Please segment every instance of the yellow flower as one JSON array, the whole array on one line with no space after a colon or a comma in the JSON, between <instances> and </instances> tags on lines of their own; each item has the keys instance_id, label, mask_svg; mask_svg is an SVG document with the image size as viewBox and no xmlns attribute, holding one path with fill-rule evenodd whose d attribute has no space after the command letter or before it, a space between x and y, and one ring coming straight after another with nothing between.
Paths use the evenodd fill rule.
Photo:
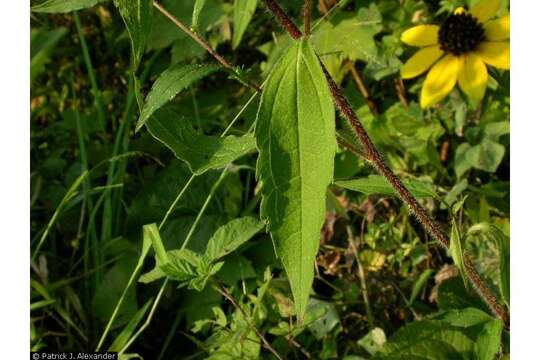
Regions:
<instances>
[{"instance_id":1,"label":"yellow flower","mask_svg":"<svg viewBox=\"0 0 540 360\"><path fill-rule=\"evenodd\" d=\"M420 101L422 108L432 106L447 96L457 83L463 91L474 103L478 103L483 97L487 86L488 76L486 64L503 69L510 69L510 49L509 45L510 29L510 16L507 15L497 19L493 19L500 7L500 0L480 0L467 12L464 8L459 8L440 25L419 25L402 32L401 39L404 43L421 48L403 66L401 70L401 76L405 79L413 78L422 74L430 68L422 88Z\"/></svg>"}]
</instances>

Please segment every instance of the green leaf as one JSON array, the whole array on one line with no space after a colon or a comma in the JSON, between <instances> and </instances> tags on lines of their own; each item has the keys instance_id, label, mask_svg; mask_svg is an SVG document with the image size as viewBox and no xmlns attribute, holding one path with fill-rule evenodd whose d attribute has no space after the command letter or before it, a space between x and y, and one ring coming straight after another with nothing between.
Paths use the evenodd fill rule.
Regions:
<instances>
[{"instance_id":1,"label":"green leaf","mask_svg":"<svg viewBox=\"0 0 540 360\"><path fill-rule=\"evenodd\" d=\"M408 300L408 305L410 306L414 301L420 292L431 276L434 271L433 269L425 269L415 282L410 296Z\"/></svg>"},{"instance_id":2,"label":"green leaf","mask_svg":"<svg viewBox=\"0 0 540 360\"><path fill-rule=\"evenodd\" d=\"M371 175L365 178L337 181L336 180L335 185L346 189L363 193L366 195L374 195L374 194L390 196L397 196L393 189L388 183L385 178L379 175ZM403 181L405 185L414 196L419 198L436 197L436 192L431 184L421 181L413 179L407 179Z\"/></svg>"},{"instance_id":3,"label":"green leaf","mask_svg":"<svg viewBox=\"0 0 540 360\"><path fill-rule=\"evenodd\" d=\"M32 30L31 35L31 51L30 74L30 81L32 82L45 68L45 66L49 60L52 51L57 44L67 33L67 28L61 27L56 29L48 31L46 30Z\"/></svg>"},{"instance_id":4,"label":"green leaf","mask_svg":"<svg viewBox=\"0 0 540 360\"><path fill-rule=\"evenodd\" d=\"M205 136L194 130L190 123L185 119L180 118L172 109L164 108L157 111L146 123L147 128L152 136L173 151L176 157L186 162L193 173L199 175L211 169L217 169L225 167L226 165L242 156L255 150L255 140L252 135L219 137Z\"/></svg>"},{"instance_id":5,"label":"green leaf","mask_svg":"<svg viewBox=\"0 0 540 360\"><path fill-rule=\"evenodd\" d=\"M146 313L149 307L153 301L153 297L145 303L141 309L139 309L122 331L115 339L111 346L110 345L109 351L118 352L125 346L127 342Z\"/></svg>"},{"instance_id":6,"label":"green leaf","mask_svg":"<svg viewBox=\"0 0 540 360\"><path fill-rule=\"evenodd\" d=\"M450 191L446 194L444 198L444 202L441 207L445 210L447 204L449 206L452 208L454 204L455 204L462 193L466 190L467 190L469 184L468 183L467 179L464 179L454 185Z\"/></svg>"},{"instance_id":7,"label":"green leaf","mask_svg":"<svg viewBox=\"0 0 540 360\"><path fill-rule=\"evenodd\" d=\"M503 233L499 231L498 241L499 251L499 257L500 283L501 293L507 305L510 306L510 238Z\"/></svg>"},{"instance_id":8,"label":"green leaf","mask_svg":"<svg viewBox=\"0 0 540 360\"><path fill-rule=\"evenodd\" d=\"M469 163L467 156L468 151L473 147L468 143L462 143L457 147L454 160L454 169L459 180L473 165Z\"/></svg>"},{"instance_id":9,"label":"green leaf","mask_svg":"<svg viewBox=\"0 0 540 360\"><path fill-rule=\"evenodd\" d=\"M199 16L206 2L206 0L195 0L192 16L192 23L191 25L193 29L198 30Z\"/></svg>"},{"instance_id":10,"label":"green leaf","mask_svg":"<svg viewBox=\"0 0 540 360\"><path fill-rule=\"evenodd\" d=\"M376 353L381 350L387 339L384 330L378 327L375 327L366 335L364 337L357 341L357 344L366 350L370 355L374 355Z\"/></svg>"},{"instance_id":11,"label":"green leaf","mask_svg":"<svg viewBox=\"0 0 540 360\"><path fill-rule=\"evenodd\" d=\"M470 227L467 233L467 236L473 235L479 233L483 233L495 242L499 251L499 273L500 277L499 281L499 285L503 299L508 306L510 305L510 238L495 225L484 223L479 223Z\"/></svg>"},{"instance_id":12,"label":"green leaf","mask_svg":"<svg viewBox=\"0 0 540 360\"><path fill-rule=\"evenodd\" d=\"M468 286L466 272L465 274L465 269L463 253L462 242L462 238L459 229L455 220L455 218L452 222L452 226L450 239L449 250L451 256L462 277L465 286Z\"/></svg>"},{"instance_id":13,"label":"green leaf","mask_svg":"<svg viewBox=\"0 0 540 360\"><path fill-rule=\"evenodd\" d=\"M232 252L251 238L264 227L264 223L253 217L248 216L236 219L233 220L219 228L208 242L205 254L210 261L214 261Z\"/></svg>"},{"instance_id":14,"label":"green leaf","mask_svg":"<svg viewBox=\"0 0 540 360\"><path fill-rule=\"evenodd\" d=\"M136 265L137 257L135 253L128 253L109 270L105 275L102 281L97 288L92 303L92 314L104 322L110 319L117 305L120 298L124 296L122 304L118 311L112 326L113 327L128 323L137 311L138 308L136 296L136 292L134 287L129 288L126 294L124 294L125 287L131 276Z\"/></svg>"},{"instance_id":15,"label":"green leaf","mask_svg":"<svg viewBox=\"0 0 540 360\"><path fill-rule=\"evenodd\" d=\"M123 19L130 37L133 55L134 70L137 68L144 53L146 45L152 26L153 0L114 0L114 4L118 9Z\"/></svg>"},{"instance_id":16,"label":"green leaf","mask_svg":"<svg viewBox=\"0 0 540 360\"><path fill-rule=\"evenodd\" d=\"M306 312L306 323L308 324L308 328L315 337L316 339L321 340L336 326L340 323L339 315L334 304L332 303L312 298L309 302L309 305Z\"/></svg>"},{"instance_id":17,"label":"green leaf","mask_svg":"<svg viewBox=\"0 0 540 360\"><path fill-rule=\"evenodd\" d=\"M471 165L480 170L483 170L489 172L495 172L503 159L505 152L505 147L502 145L491 140L485 139L478 145L476 145L467 150L466 157L467 160Z\"/></svg>"},{"instance_id":18,"label":"green leaf","mask_svg":"<svg viewBox=\"0 0 540 360\"><path fill-rule=\"evenodd\" d=\"M501 338L503 327L503 322L499 319L494 319L488 322L487 322L483 329L478 336L476 341L475 348L475 352L477 360L493 360L499 351L501 342Z\"/></svg>"},{"instance_id":19,"label":"green leaf","mask_svg":"<svg viewBox=\"0 0 540 360\"><path fill-rule=\"evenodd\" d=\"M360 10L357 16L353 16L342 14L337 15L333 20L334 25L328 21L320 25L313 35L314 46L321 55L323 60L330 54L335 54L354 61L359 60L370 62L376 59L377 55L377 47L373 36L382 30L381 21L381 16L377 13L376 6L374 6L371 13L364 8Z\"/></svg>"},{"instance_id":20,"label":"green leaf","mask_svg":"<svg viewBox=\"0 0 540 360\"><path fill-rule=\"evenodd\" d=\"M219 65L199 64L191 65L177 64L166 70L161 74L154 84L150 92L146 98L144 106L138 121L136 129L139 130L151 116L154 112L171 100L180 92L184 90L192 84L199 80L220 69Z\"/></svg>"},{"instance_id":21,"label":"green leaf","mask_svg":"<svg viewBox=\"0 0 540 360\"><path fill-rule=\"evenodd\" d=\"M156 255L156 257L158 264L163 264L168 261L168 257L164 246L161 239L157 225L155 224L145 225L143 228L143 239L150 239L154 250Z\"/></svg>"},{"instance_id":22,"label":"green leaf","mask_svg":"<svg viewBox=\"0 0 540 360\"><path fill-rule=\"evenodd\" d=\"M64 13L87 8L92 7L101 2L107 1L105 0L49 0L34 6L32 6L31 11L35 12L48 13Z\"/></svg>"},{"instance_id":23,"label":"green leaf","mask_svg":"<svg viewBox=\"0 0 540 360\"><path fill-rule=\"evenodd\" d=\"M320 232L325 216L325 203L327 186L332 182L334 158L336 150L335 129L335 113L327 84L316 55L311 45L303 39L290 45L271 73L264 88L257 118L256 135L259 156L257 164L257 174L262 186L261 216L267 223L277 255L281 260L288 276L294 298L298 319L302 319L306 309L313 279L314 263L319 244Z\"/></svg>"},{"instance_id":24,"label":"green leaf","mask_svg":"<svg viewBox=\"0 0 540 360\"><path fill-rule=\"evenodd\" d=\"M474 349L474 342L465 334L461 328L453 326L445 322L437 320L412 321L401 328L386 342L381 351L377 353L377 359L470 359Z\"/></svg>"},{"instance_id":25,"label":"green leaf","mask_svg":"<svg viewBox=\"0 0 540 360\"><path fill-rule=\"evenodd\" d=\"M174 250L167 253L169 260L168 262L159 266L168 277L174 280L178 281L182 284L187 283L189 289L194 289L201 292L205 287L208 280L219 271L224 262L212 263L207 258L187 249L182 249L180 250Z\"/></svg>"},{"instance_id":26,"label":"green leaf","mask_svg":"<svg viewBox=\"0 0 540 360\"><path fill-rule=\"evenodd\" d=\"M469 307L457 310L450 310L443 313L436 318L437 320L441 320L453 326L467 328L486 323L494 319L493 317L481 310L476 308Z\"/></svg>"},{"instance_id":27,"label":"green leaf","mask_svg":"<svg viewBox=\"0 0 540 360\"><path fill-rule=\"evenodd\" d=\"M241 41L244 33L248 25L251 20L257 6L257 0L234 0L234 30L232 43L233 49L237 48Z\"/></svg>"}]
</instances>

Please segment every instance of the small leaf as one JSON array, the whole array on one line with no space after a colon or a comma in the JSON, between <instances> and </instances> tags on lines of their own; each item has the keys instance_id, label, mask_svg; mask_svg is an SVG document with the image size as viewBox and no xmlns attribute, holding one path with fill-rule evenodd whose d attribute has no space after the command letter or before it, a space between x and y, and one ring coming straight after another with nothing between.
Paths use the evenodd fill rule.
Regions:
<instances>
[{"instance_id":1,"label":"small leaf","mask_svg":"<svg viewBox=\"0 0 540 360\"><path fill-rule=\"evenodd\" d=\"M471 165L480 170L483 170L489 172L495 172L503 159L505 152L505 147L502 145L491 140L485 139L478 145L476 145L467 150L466 157L467 160Z\"/></svg>"},{"instance_id":2,"label":"small leaf","mask_svg":"<svg viewBox=\"0 0 540 360\"><path fill-rule=\"evenodd\" d=\"M468 236L478 233L482 233L491 238L497 245L499 252L499 270L500 276L499 285L502 297L507 305L510 306L510 238L496 226L485 223L479 223L470 227L467 233Z\"/></svg>"},{"instance_id":3,"label":"small leaf","mask_svg":"<svg viewBox=\"0 0 540 360\"><path fill-rule=\"evenodd\" d=\"M201 292L205 287L208 280L220 270L224 263L223 262L213 263L206 257L188 249L181 249L167 252L168 262L158 265L165 275L172 280L179 281L181 286L188 283L188 289L194 289Z\"/></svg>"},{"instance_id":4,"label":"small leaf","mask_svg":"<svg viewBox=\"0 0 540 360\"><path fill-rule=\"evenodd\" d=\"M366 195L374 195L374 194L390 196L397 196L393 189L388 183L385 178L379 175L371 175L365 178L346 180L340 181L336 181L335 185L346 189L363 193ZM414 196L420 198L433 197L437 196L432 184L413 179L407 179L403 181L405 185Z\"/></svg>"},{"instance_id":5,"label":"small leaf","mask_svg":"<svg viewBox=\"0 0 540 360\"><path fill-rule=\"evenodd\" d=\"M314 45L324 62L328 56L333 54L339 56L341 59L346 58L354 61L361 60L370 63L377 60L377 47L374 36L382 30L382 19L376 5L369 9L365 8L361 8L356 16L341 14L332 22L328 21L321 24L313 34Z\"/></svg>"},{"instance_id":6,"label":"small leaf","mask_svg":"<svg viewBox=\"0 0 540 360\"><path fill-rule=\"evenodd\" d=\"M31 51L30 74L30 81L32 82L45 68L46 63L48 62L52 51L57 44L67 33L67 28L61 27L56 29L48 31L46 30L32 30L31 35Z\"/></svg>"},{"instance_id":7,"label":"small leaf","mask_svg":"<svg viewBox=\"0 0 540 360\"><path fill-rule=\"evenodd\" d=\"M291 44L273 70L264 88L257 118L256 135L259 156L257 164L257 174L262 186L261 216L267 223L277 255L282 262L288 276L295 302L297 317L301 321L306 309L314 275L314 263L319 244L321 228L325 217L325 204L327 187L332 182L334 159L336 150L335 127L335 112L329 90L317 57L310 43L303 40Z\"/></svg>"},{"instance_id":8,"label":"small leaf","mask_svg":"<svg viewBox=\"0 0 540 360\"><path fill-rule=\"evenodd\" d=\"M409 307L414 301L424 286L427 282L434 271L433 269L425 269L415 282L410 296L408 302Z\"/></svg>"},{"instance_id":9,"label":"small leaf","mask_svg":"<svg viewBox=\"0 0 540 360\"><path fill-rule=\"evenodd\" d=\"M220 69L218 65L191 65L177 64L166 70L161 74L154 84L150 92L146 98L145 104L142 111L137 124L137 130L141 128L154 112L171 100L180 92L184 90L192 84L201 79Z\"/></svg>"},{"instance_id":10,"label":"small leaf","mask_svg":"<svg viewBox=\"0 0 540 360\"><path fill-rule=\"evenodd\" d=\"M107 0L49 0L34 6L30 9L34 12L49 13L65 13L69 12L83 9L95 6L97 4Z\"/></svg>"},{"instance_id":11,"label":"small leaf","mask_svg":"<svg viewBox=\"0 0 540 360\"><path fill-rule=\"evenodd\" d=\"M374 327L369 333L359 340L358 339L357 344L366 350L369 354L373 355L379 351L382 348L386 341L386 335L383 329L378 327Z\"/></svg>"},{"instance_id":12,"label":"small leaf","mask_svg":"<svg viewBox=\"0 0 540 360\"><path fill-rule=\"evenodd\" d=\"M455 153L454 162L454 169L459 180L467 171L474 166L468 161L467 154L471 147L470 143L461 143L457 148Z\"/></svg>"},{"instance_id":13,"label":"small leaf","mask_svg":"<svg viewBox=\"0 0 540 360\"><path fill-rule=\"evenodd\" d=\"M486 323L486 324L478 336L476 341L475 348L475 352L477 360L493 360L499 351L501 342L501 338L503 327L503 322L499 319L494 319Z\"/></svg>"},{"instance_id":14,"label":"small leaf","mask_svg":"<svg viewBox=\"0 0 540 360\"><path fill-rule=\"evenodd\" d=\"M446 210L446 205L450 206L451 207L455 204L458 199L459 196L467 189L469 184L468 183L467 179L463 179L452 187L452 189L445 195L444 200L444 201L441 207Z\"/></svg>"},{"instance_id":15,"label":"small leaf","mask_svg":"<svg viewBox=\"0 0 540 360\"><path fill-rule=\"evenodd\" d=\"M200 255L188 249L182 249L180 250L174 250L167 252L168 261L160 265L160 267L168 277L178 281L187 281L197 276L197 268L201 268L203 260Z\"/></svg>"},{"instance_id":16,"label":"small leaf","mask_svg":"<svg viewBox=\"0 0 540 360\"><path fill-rule=\"evenodd\" d=\"M257 0L235 0L234 5L234 30L232 43L233 49L237 48L241 41L244 33L248 25L251 20L257 6Z\"/></svg>"},{"instance_id":17,"label":"small leaf","mask_svg":"<svg viewBox=\"0 0 540 360\"><path fill-rule=\"evenodd\" d=\"M187 120L180 118L172 109L164 108L157 111L146 123L147 128L151 135L173 151L176 157L186 162L193 173L199 175L211 169L217 169L222 168L233 161L255 150L255 140L252 135L219 137L205 136L195 131Z\"/></svg>"},{"instance_id":18,"label":"small leaf","mask_svg":"<svg viewBox=\"0 0 540 360\"><path fill-rule=\"evenodd\" d=\"M208 242L205 254L210 261L214 261L232 252L251 238L264 227L264 223L253 217L248 216L236 219L233 220L219 228Z\"/></svg>"},{"instance_id":19,"label":"small leaf","mask_svg":"<svg viewBox=\"0 0 540 360\"><path fill-rule=\"evenodd\" d=\"M462 238L455 220L452 221L452 226L450 240L449 251L454 262L454 263L459 270L461 276L466 287L468 285L467 278L465 271L464 259L463 255L462 242Z\"/></svg>"},{"instance_id":20,"label":"small leaf","mask_svg":"<svg viewBox=\"0 0 540 360\"><path fill-rule=\"evenodd\" d=\"M118 9L123 19L130 37L131 41L133 56L133 60L134 70L138 67L140 61L144 53L148 37L151 31L153 8L153 0L114 0L114 4Z\"/></svg>"},{"instance_id":21,"label":"small leaf","mask_svg":"<svg viewBox=\"0 0 540 360\"><path fill-rule=\"evenodd\" d=\"M199 16L206 2L206 0L195 0L192 16L192 23L191 25L193 29L198 30Z\"/></svg>"},{"instance_id":22,"label":"small leaf","mask_svg":"<svg viewBox=\"0 0 540 360\"><path fill-rule=\"evenodd\" d=\"M306 321L309 329L316 339L321 340L336 326L340 323L339 315L334 304L332 303L312 298L309 302L309 305L306 312Z\"/></svg>"},{"instance_id":23,"label":"small leaf","mask_svg":"<svg viewBox=\"0 0 540 360\"><path fill-rule=\"evenodd\" d=\"M155 224L151 224L143 226L143 238L146 243L149 238L151 242L156 255L157 263L162 264L168 262L168 257L164 246L161 239L157 225Z\"/></svg>"},{"instance_id":24,"label":"small leaf","mask_svg":"<svg viewBox=\"0 0 540 360\"><path fill-rule=\"evenodd\" d=\"M499 258L500 266L499 264L500 274L500 283L501 293L507 305L510 306L510 238L503 233L499 229L499 236L497 236L499 249Z\"/></svg>"},{"instance_id":25,"label":"small leaf","mask_svg":"<svg viewBox=\"0 0 540 360\"><path fill-rule=\"evenodd\" d=\"M481 310L476 308L470 307L457 310L452 310L446 311L436 317L437 320L441 320L453 326L467 328L486 323L494 319L493 317Z\"/></svg>"}]
</instances>

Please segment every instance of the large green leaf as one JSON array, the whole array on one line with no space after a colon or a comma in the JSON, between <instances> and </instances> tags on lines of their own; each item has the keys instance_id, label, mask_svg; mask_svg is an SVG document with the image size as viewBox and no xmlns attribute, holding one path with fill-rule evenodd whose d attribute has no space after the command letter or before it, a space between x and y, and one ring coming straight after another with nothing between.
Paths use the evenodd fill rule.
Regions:
<instances>
[{"instance_id":1,"label":"large green leaf","mask_svg":"<svg viewBox=\"0 0 540 360\"><path fill-rule=\"evenodd\" d=\"M264 89L257 118L256 135L259 156L257 164L257 173L262 185L261 217L267 221L267 227L271 234L277 255L281 260L287 273L295 301L297 316L302 319L306 309L313 279L314 263L319 244L320 232L325 216L325 203L327 186L332 182L334 158L336 150L335 129L335 114L329 91L317 57L312 47L306 40L293 43L284 54L273 70Z\"/></svg>"},{"instance_id":2,"label":"large green leaf","mask_svg":"<svg viewBox=\"0 0 540 360\"><path fill-rule=\"evenodd\" d=\"M135 67L137 67L144 52L147 41L151 30L152 20L153 0L140 0L136 1L130 0L114 0L114 3L118 9L126 25L131 41L133 56L133 62Z\"/></svg>"},{"instance_id":3,"label":"large green leaf","mask_svg":"<svg viewBox=\"0 0 540 360\"><path fill-rule=\"evenodd\" d=\"M232 252L252 237L264 227L264 223L253 217L248 216L248 217L237 218L222 226L217 230L207 244L205 255L212 261L214 261Z\"/></svg>"},{"instance_id":4,"label":"large green leaf","mask_svg":"<svg viewBox=\"0 0 540 360\"><path fill-rule=\"evenodd\" d=\"M396 196L395 192L385 178L379 175L371 175L365 178L346 180L340 181L336 181L335 185L346 189L363 193L366 195L374 195L374 194L390 196ZM407 179L403 181L405 185L414 196L419 198L436 197L436 192L431 184L421 181L413 179Z\"/></svg>"},{"instance_id":5,"label":"large green leaf","mask_svg":"<svg viewBox=\"0 0 540 360\"><path fill-rule=\"evenodd\" d=\"M248 25L251 20L257 6L257 0L235 0L234 5L234 30L232 44L234 48L238 47L242 39L244 33Z\"/></svg>"},{"instance_id":6,"label":"large green leaf","mask_svg":"<svg viewBox=\"0 0 540 360\"><path fill-rule=\"evenodd\" d=\"M148 130L156 139L160 141L173 151L176 157L186 162L189 166L192 172L196 174L201 174L211 169L216 169L221 168L238 158L254 150L255 150L255 140L252 135L219 137L205 136L195 131L191 125L186 119L182 119L171 109L163 108L156 112L146 123Z\"/></svg>"},{"instance_id":7,"label":"large green leaf","mask_svg":"<svg viewBox=\"0 0 540 360\"><path fill-rule=\"evenodd\" d=\"M35 12L50 13L64 13L82 9L91 7L101 2L108 1L106 0L49 0L34 6L30 9Z\"/></svg>"},{"instance_id":8,"label":"large green leaf","mask_svg":"<svg viewBox=\"0 0 540 360\"><path fill-rule=\"evenodd\" d=\"M220 69L219 65L199 64L190 65L178 64L163 72L156 81L147 97L137 124L137 129L140 129L151 116L157 110L175 97L180 92L184 90L192 84L197 81Z\"/></svg>"}]
</instances>

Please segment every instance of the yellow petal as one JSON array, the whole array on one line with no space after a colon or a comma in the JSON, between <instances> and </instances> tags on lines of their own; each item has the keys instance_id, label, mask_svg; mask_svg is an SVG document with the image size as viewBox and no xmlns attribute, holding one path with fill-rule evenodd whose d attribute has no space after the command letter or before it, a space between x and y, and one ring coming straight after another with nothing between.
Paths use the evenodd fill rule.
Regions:
<instances>
[{"instance_id":1,"label":"yellow petal","mask_svg":"<svg viewBox=\"0 0 540 360\"><path fill-rule=\"evenodd\" d=\"M487 85L488 77L487 69L482 59L477 55L473 53L464 56L463 65L458 76L458 81L461 88L467 96L471 99L474 104L478 104L482 99L485 93Z\"/></svg>"},{"instance_id":2,"label":"yellow petal","mask_svg":"<svg viewBox=\"0 0 540 360\"><path fill-rule=\"evenodd\" d=\"M437 44L438 40L438 36L439 26L435 25L420 25L411 28L403 32L401 36L401 41L409 45L419 47L433 45Z\"/></svg>"},{"instance_id":3,"label":"yellow petal","mask_svg":"<svg viewBox=\"0 0 540 360\"><path fill-rule=\"evenodd\" d=\"M479 0L475 5L471 7L469 13L475 17L481 22L483 23L495 16L500 7L500 0Z\"/></svg>"},{"instance_id":4,"label":"yellow petal","mask_svg":"<svg viewBox=\"0 0 540 360\"><path fill-rule=\"evenodd\" d=\"M510 68L510 46L508 40L503 42L482 42L478 47L475 52L477 54L481 57L484 62L495 67L507 70Z\"/></svg>"},{"instance_id":5,"label":"yellow petal","mask_svg":"<svg viewBox=\"0 0 540 360\"><path fill-rule=\"evenodd\" d=\"M463 7L459 7L454 10L454 14L457 14L455 15L459 14L466 13L466 9Z\"/></svg>"},{"instance_id":6,"label":"yellow petal","mask_svg":"<svg viewBox=\"0 0 540 360\"><path fill-rule=\"evenodd\" d=\"M447 96L454 87L456 83L458 74L461 68L462 58L451 55L447 55L436 63L429 72L423 85L421 96L421 107L424 108L432 106Z\"/></svg>"},{"instance_id":7,"label":"yellow petal","mask_svg":"<svg viewBox=\"0 0 540 360\"><path fill-rule=\"evenodd\" d=\"M510 16L506 15L498 19L487 22L484 27L485 31L486 38L490 41L496 41L505 40L510 38Z\"/></svg>"},{"instance_id":8,"label":"yellow petal","mask_svg":"<svg viewBox=\"0 0 540 360\"><path fill-rule=\"evenodd\" d=\"M419 50L405 63L401 69L401 75L403 79L409 79L417 76L421 74L427 70L431 65L441 57L444 53L438 45L433 45Z\"/></svg>"}]
</instances>

